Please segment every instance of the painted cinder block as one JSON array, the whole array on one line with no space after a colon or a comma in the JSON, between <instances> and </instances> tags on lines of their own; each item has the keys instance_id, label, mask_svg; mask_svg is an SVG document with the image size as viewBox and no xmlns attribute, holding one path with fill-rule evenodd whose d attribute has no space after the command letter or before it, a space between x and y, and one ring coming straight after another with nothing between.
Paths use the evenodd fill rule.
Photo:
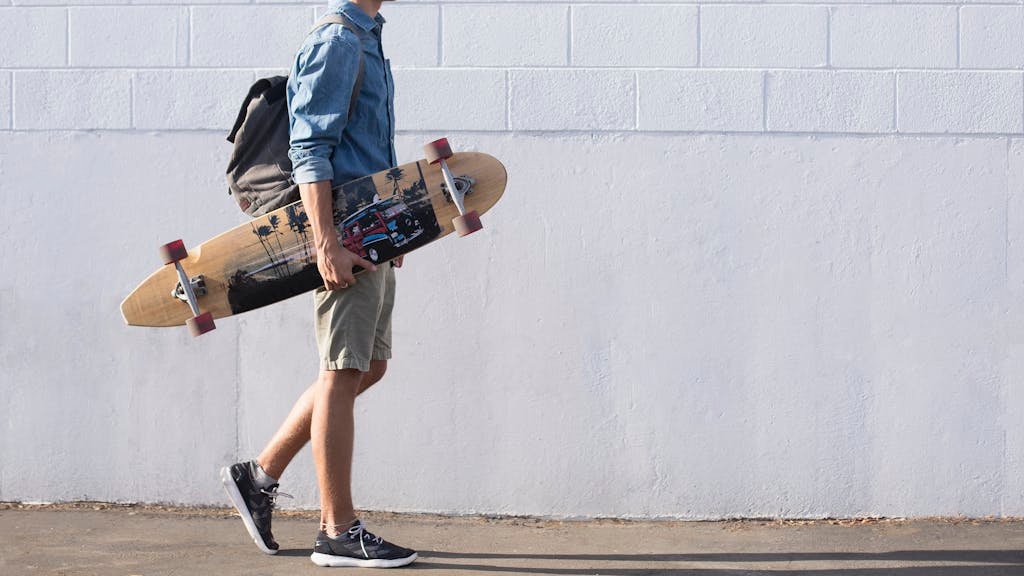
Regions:
<instances>
[{"instance_id":1,"label":"painted cinder block","mask_svg":"<svg viewBox=\"0 0 1024 576\"><path fill-rule=\"evenodd\" d=\"M761 131L763 126L762 83L762 73L758 71L732 70L659 70L638 72L638 105L639 129L652 131L669 130L692 131Z\"/></svg>"},{"instance_id":2,"label":"painted cinder block","mask_svg":"<svg viewBox=\"0 0 1024 576\"><path fill-rule=\"evenodd\" d=\"M138 129L214 129L229 130L250 87L255 80L255 75L252 71L226 70L160 70L136 72L134 82L134 127Z\"/></svg>"},{"instance_id":3,"label":"painted cinder block","mask_svg":"<svg viewBox=\"0 0 1024 576\"><path fill-rule=\"evenodd\" d=\"M391 60L392 66L406 66L433 67L439 65L439 42L440 10L439 6L398 5L388 2L381 11L386 20L383 30L382 39L384 55Z\"/></svg>"},{"instance_id":4,"label":"painted cinder block","mask_svg":"<svg viewBox=\"0 0 1024 576\"><path fill-rule=\"evenodd\" d=\"M308 6L199 6L191 8L192 21L191 34L192 49L191 62L193 66L212 67L226 66L247 67L289 67L313 23L313 18Z\"/></svg>"},{"instance_id":5,"label":"painted cinder block","mask_svg":"<svg viewBox=\"0 0 1024 576\"><path fill-rule=\"evenodd\" d=\"M442 45L443 64L449 66L564 66L568 60L568 7L527 4L528 5L445 5L442 9Z\"/></svg>"},{"instance_id":6,"label":"painted cinder block","mask_svg":"<svg viewBox=\"0 0 1024 576\"><path fill-rule=\"evenodd\" d=\"M100 70L81 71L31 71L15 72L15 129L126 129L130 127L131 91L131 73L126 71Z\"/></svg>"},{"instance_id":7,"label":"painted cinder block","mask_svg":"<svg viewBox=\"0 0 1024 576\"><path fill-rule=\"evenodd\" d=\"M858 71L771 71L766 73L766 90L767 130L772 131L841 132L887 133L894 131L895 98L894 75L890 72Z\"/></svg>"},{"instance_id":8,"label":"painted cinder block","mask_svg":"<svg viewBox=\"0 0 1024 576\"><path fill-rule=\"evenodd\" d=\"M590 5L572 7L572 64L582 66L695 66L698 62L697 32L698 28L697 6L636 5L632 6L612 6Z\"/></svg>"},{"instance_id":9,"label":"painted cinder block","mask_svg":"<svg viewBox=\"0 0 1024 576\"><path fill-rule=\"evenodd\" d=\"M898 127L899 132L956 133L1020 133L1024 127L1024 78L1020 72L956 71L902 71L897 73Z\"/></svg>"},{"instance_id":10,"label":"painted cinder block","mask_svg":"<svg viewBox=\"0 0 1024 576\"><path fill-rule=\"evenodd\" d=\"M66 65L67 40L66 36L67 20L67 10L60 8L0 8L0 67L53 67Z\"/></svg>"},{"instance_id":11,"label":"painted cinder block","mask_svg":"<svg viewBox=\"0 0 1024 576\"><path fill-rule=\"evenodd\" d=\"M396 130L506 130L506 72L502 70L398 69L393 71L395 87Z\"/></svg>"},{"instance_id":12,"label":"painted cinder block","mask_svg":"<svg viewBox=\"0 0 1024 576\"><path fill-rule=\"evenodd\" d=\"M179 34L187 28L188 12L179 7L119 7L72 7L68 12L69 65L76 67L99 66L103 67L124 66L172 66L185 63L179 58L179 54L187 56L188 38Z\"/></svg>"},{"instance_id":13,"label":"painted cinder block","mask_svg":"<svg viewBox=\"0 0 1024 576\"><path fill-rule=\"evenodd\" d=\"M918 68L955 68L957 64L957 8L948 6L836 6L831 9L831 65L838 67L871 68L911 67Z\"/></svg>"},{"instance_id":14,"label":"painted cinder block","mask_svg":"<svg viewBox=\"0 0 1024 576\"><path fill-rule=\"evenodd\" d=\"M701 64L710 67L821 67L827 64L828 10L823 6L721 6L701 6L700 18Z\"/></svg>"},{"instance_id":15,"label":"painted cinder block","mask_svg":"<svg viewBox=\"0 0 1024 576\"><path fill-rule=\"evenodd\" d=\"M12 75L8 72L0 72L0 130L5 130L11 128L12 112L12 104L11 99L12 93Z\"/></svg>"},{"instance_id":16,"label":"painted cinder block","mask_svg":"<svg viewBox=\"0 0 1024 576\"><path fill-rule=\"evenodd\" d=\"M510 128L517 130L632 130L635 126L635 74L630 71L608 70L577 70L514 70L510 72Z\"/></svg>"},{"instance_id":17,"label":"painted cinder block","mask_svg":"<svg viewBox=\"0 0 1024 576\"><path fill-rule=\"evenodd\" d=\"M968 6L960 9L960 65L964 68L1024 68L1024 8L1019 7L985 6Z\"/></svg>"}]
</instances>

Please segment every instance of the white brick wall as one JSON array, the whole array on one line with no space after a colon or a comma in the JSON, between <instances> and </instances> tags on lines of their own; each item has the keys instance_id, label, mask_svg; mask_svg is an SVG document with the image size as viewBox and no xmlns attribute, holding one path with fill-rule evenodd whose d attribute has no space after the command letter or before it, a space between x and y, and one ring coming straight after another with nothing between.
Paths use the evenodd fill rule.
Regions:
<instances>
[{"instance_id":1,"label":"white brick wall","mask_svg":"<svg viewBox=\"0 0 1024 576\"><path fill-rule=\"evenodd\" d=\"M399 73L398 130L433 130L654 131L965 134L1015 134L1024 119L1012 78L1024 69L1024 7L976 2L966 6L906 2L883 6L866 3L683 3L441 2L408 0L386 5L385 53ZM120 91L86 104L67 90L37 98L19 88L25 99L3 100L13 120L0 129L131 129L134 116L138 129L223 130L242 95L230 89L240 78L290 66L296 46L324 6L312 1L221 2L216 4L163 0L103 2L40 0L9 2L0 7L0 71L9 73L15 86L40 87L41 69L75 70L79 82L90 83L88 68L124 72L152 87L175 86L175 109L162 118L146 109L158 104L142 85L129 91L127 124ZM464 114L430 111L434 104L481 88L485 98L473 102ZM995 86L995 94L979 94L971 105L957 99L973 94L971 86ZM225 78L195 72L225 70ZM205 88L196 84L206 77L217 82ZM498 87L498 77L504 78L504 97ZM423 86L433 93L414 97Z\"/></svg>"},{"instance_id":2,"label":"white brick wall","mask_svg":"<svg viewBox=\"0 0 1024 576\"><path fill-rule=\"evenodd\" d=\"M443 243L411 258L396 331L400 360L365 414L398 406L395 420L362 418L363 437L388 438L413 470L357 469L357 505L421 511L690 517L843 515L1024 514L1024 435L1020 428L1024 276L1024 0L706 0L700 1L402 0L384 5L386 54L394 68L399 161L412 160L423 141L448 134L457 148L491 151L509 165L509 191L478 241ZM287 407L282 401L314 375L294 368L310 358L308 301L296 301L226 322L213 338L197 343L173 331L125 330L115 312L118 299L156 266L151 247L182 235L190 245L242 220L224 193L223 171L230 148L223 139L252 80L285 71L323 3L304 0L0 0L0 197L24 199L0 234L4 265L19 272L0 279L0 419L6 414L0 461L0 499L87 498L221 502L211 468L257 451ZM41 344L69 339L93 346L56 365ZM78 483L49 484L56 450L71 455ZM293 477L302 506L316 504L307 460ZM119 256L99 279L87 263L95 245ZM465 335L465 350L447 347L437 331ZM187 476L171 487L162 481L165 463ZM70 398L82 411L72 416L50 397ZM39 425L62 430L40 449ZM188 387L175 388L177 364L185 366ZM109 469L129 472L132 482L112 480ZM64 252L50 249L43 237L61 239Z\"/></svg>"}]
</instances>

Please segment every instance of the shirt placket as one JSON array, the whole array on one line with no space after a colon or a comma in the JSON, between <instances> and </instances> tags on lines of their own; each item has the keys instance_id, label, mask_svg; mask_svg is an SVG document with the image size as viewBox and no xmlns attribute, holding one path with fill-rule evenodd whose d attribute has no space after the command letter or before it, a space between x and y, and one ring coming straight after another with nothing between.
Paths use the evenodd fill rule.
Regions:
<instances>
[{"instance_id":1,"label":"shirt placket","mask_svg":"<svg viewBox=\"0 0 1024 576\"><path fill-rule=\"evenodd\" d=\"M396 165L396 160L394 150L393 110L392 93L392 88L388 73L388 63L384 56L382 44L382 28L379 24L373 30L382 64L382 69L384 76L387 113L388 118L387 133L390 162L392 167Z\"/></svg>"},{"instance_id":2,"label":"shirt placket","mask_svg":"<svg viewBox=\"0 0 1024 576\"><path fill-rule=\"evenodd\" d=\"M396 166L394 155L394 120L391 113L392 108L391 99L391 81L388 77L387 70L388 66L387 59L384 58L384 44L381 40L381 25L378 24L374 31L374 37L377 41L377 52L381 57L381 70L384 74L384 99L387 106L387 140L388 156L390 157L392 166Z\"/></svg>"}]
</instances>

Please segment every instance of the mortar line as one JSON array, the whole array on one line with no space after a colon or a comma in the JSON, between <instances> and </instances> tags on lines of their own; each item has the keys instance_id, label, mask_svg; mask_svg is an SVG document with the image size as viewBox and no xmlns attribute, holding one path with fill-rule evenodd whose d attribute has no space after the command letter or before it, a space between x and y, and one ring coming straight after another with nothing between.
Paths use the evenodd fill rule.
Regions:
<instances>
[{"instance_id":1,"label":"mortar line","mask_svg":"<svg viewBox=\"0 0 1024 576\"><path fill-rule=\"evenodd\" d=\"M634 90L635 94L634 105L634 124L633 131L639 132L640 130L639 122L640 106L640 92L639 71L634 71Z\"/></svg>"},{"instance_id":2,"label":"mortar line","mask_svg":"<svg viewBox=\"0 0 1024 576\"><path fill-rule=\"evenodd\" d=\"M70 67L70 14L71 8L69 7L65 9L65 66Z\"/></svg>"},{"instance_id":3,"label":"mortar line","mask_svg":"<svg viewBox=\"0 0 1024 576\"><path fill-rule=\"evenodd\" d=\"M768 71L762 71L762 131L766 133L768 132L767 111L768 113Z\"/></svg>"},{"instance_id":4,"label":"mortar line","mask_svg":"<svg viewBox=\"0 0 1024 576\"><path fill-rule=\"evenodd\" d=\"M639 134L658 137L684 136L767 136L764 131L739 130L735 131L715 130L638 130L619 128L561 129L535 129L498 130L450 130L450 134L485 136L500 136L519 135L541 137L631 136ZM873 139L890 137L947 139L952 138L979 140L1001 140L1007 138L1024 138L1024 132L899 132L895 133L879 131L875 132L799 131L771 131L770 136L805 138L812 136L822 138ZM14 133L72 133L95 134L131 134L139 131L126 128L24 128L7 131ZM164 134L201 134L222 135L224 129L198 128L144 129L148 132ZM444 127L432 129L422 128L395 131L397 136L417 136L434 134Z\"/></svg>"},{"instance_id":5,"label":"mortar line","mask_svg":"<svg viewBox=\"0 0 1024 576\"><path fill-rule=\"evenodd\" d=\"M444 53L443 49L444 45L444 27L443 25L444 5L438 5L438 34L437 57L437 67L444 67L444 58L443 60Z\"/></svg>"},{"instance_id":6,"label":"mortar line","mask_svg":"<svg viewBox=\"0 0 1024 576\"><path fill-rule=\"evenodd\" d=\"M961 69L961 15L962 5L956 9L956 65L957 69Z\"/></svg>"},{"instance_id":7,"label":"mortar line","mask_svg":"<svg viewBox=\"0 0 1024 576\"><path fill-rule=\"evenodd\" d=\"M898 124L899 107L898 103L899 101L898 80L899 72L893 68L893 90L894 104L892 124L892 129L893 133L899 133L899 122Z\"/></svg>"},{"instance_id":8,"label":"mortar line","mask_svg":"<svg viewBox=\"0 0 1024 576\"><path fill-rule=\"evenodd\" d=\"M702 41L701 34L702 25L701 21L702 5L698 4L697 7L696 37L697 49L697 60L696 67L699 68L703 67L702 56L702 49L701 45Z\"/></svg>"},{"instance_id":9,"label":"mortar line","mask_svg":"<svg viewBox=\"0 0 1024 576\"><path fill-rule=\"evenodd\" d=\"M134 131L135 127L135 80L136 72L132 71L129 76L130 91L129 94L129 125Z\"/></svg>"},{"instance_id":10,"label":"mortar line","mask_svg":"<svg viewBox=\"0 0 1024 576\"><path fill-rule=\"evenodd\" d=\"M826 69L832 69L832 61L831 63L832 49L831 27L832 19L832 6L827 6L826 33Z\"/></svg>"},{"instance_id":11,"label":"mortar line","mask_svg":"<svg viewBox=\"0 0 1024 576\"><path fill-rule=\"evenodd\" d=\"M567 8L567 65L571 67L573 64L573 25L574 27L573 18L574 7L570 4Z\"/></svg>"}]
</instances>

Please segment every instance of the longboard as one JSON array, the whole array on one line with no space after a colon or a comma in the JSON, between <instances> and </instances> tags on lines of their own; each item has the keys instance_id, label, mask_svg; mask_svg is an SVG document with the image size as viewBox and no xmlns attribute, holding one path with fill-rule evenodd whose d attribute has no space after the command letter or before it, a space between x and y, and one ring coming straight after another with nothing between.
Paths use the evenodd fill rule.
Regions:
<instances>
[{"instance_id":1,"label":"longboard","mask_svg":"<svg viewBox=\"0 0 1024 576\"><path fill-rule=\"evenodd\" d=\"M185 251L180 240L162 247L165 265L145 279L121 304L122 314L127 325L163 327L187 325L196 336L213 328L213 320L261 308L322 286L308 217L300 200L238 226ZM463 235L479 229L479 215L488 211L502 196L508 179L504 166L497 159L484 153L462 152L452 155L443 138L440 158L426 146L428 158L353 180L334 188L334 220L344 247L380 265L456 231Z\"/></svg>"}]
</instances>

